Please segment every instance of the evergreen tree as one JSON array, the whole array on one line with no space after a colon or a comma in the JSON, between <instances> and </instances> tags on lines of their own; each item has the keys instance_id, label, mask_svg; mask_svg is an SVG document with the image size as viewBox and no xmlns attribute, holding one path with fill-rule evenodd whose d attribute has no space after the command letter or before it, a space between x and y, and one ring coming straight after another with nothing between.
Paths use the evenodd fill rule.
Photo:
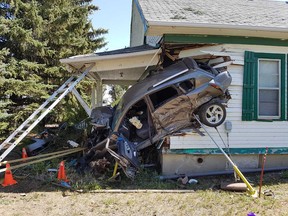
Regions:
<instances>
[{"instance_id":1,"label":"evergreen tree","mask_svg":"<svg viewBox=\"0 0 288 216\"><path fill-rule=\"evenodd\" d=\"M0 3L0 68L1 72L0 79L0 116L1 120L0 131L1 129L0 140L4 132L9 132L19 125L54 91L56 87L63 83L70 75L60 63L59 59L75 55L90 53L104 46L105 42L102 35L108 32L104 29L94 29L88 16L92 13L98 10L97 6L92 5L92 0L11 0ZM71 95L69 100L64 101L61 106L57 106L59 112L56 112L63 118L68 117L77 116L80 109L75 99L71 100ZM70 111L63 111L70 107Z\"/></svg>"},{"instance_id":2,"label":"evergreen tree","mask_svg":"<svg viewBox=\"0 0 288 216\"><path fill-rule=\"evenodd\" d=\"M121 98L127 90L129 86L117 85L109 85L109 90L110 88L109 94L111 95L112 103L111 105L113 106L117 105Z\"/></svg>"},{"instance_id":3,"label":"evergreen tree","mask_svg":"<svg viewBox=\"0 0 288 216\"><path fill-rule=\"evenodd\" d=\"M5 109L9 104L5 98L0 98L0 137L5 136L5 132L9 125L8 123L9 121L9 115L6 109ZM0 52L0 74L6 73L5 72L5 69L6 65L3 61L7 54L8 54L8 50L6 49L1 49ZM0 85L1 87L4 83L4 80L1 74L0 78ZM0 25L1 27L1 23Z\"/></svg>"}]
</instances>

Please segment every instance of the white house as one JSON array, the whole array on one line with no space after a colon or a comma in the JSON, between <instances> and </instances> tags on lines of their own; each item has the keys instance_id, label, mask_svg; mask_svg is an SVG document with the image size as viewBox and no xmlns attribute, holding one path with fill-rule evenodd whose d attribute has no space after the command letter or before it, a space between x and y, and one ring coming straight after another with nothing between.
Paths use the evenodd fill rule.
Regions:
<instances>
[{"instance_id":1,"label":"white house","mask_svg":"<svg viewBox=\"0 0 288 216\"><path fill-rule=\"evenodd\" d=\"M132 7L131 30L131 47L113 52L63 59L62 62L79 69L83 64L96 63L90 74L98 79L98 88L104 83L133 83L140 78L145 68L155 65L161 58L163 66L180 58L191 56L198 60L205 60L212 59L216 62L233 61L227 68L233 79L230 91L232 98L228 104L226 122L218 128L219 134L214 128L208 128L209 132L218 144L231 154L232 159L242 169L252 169L256 170L261 167L263 155L268 147L266 168L279 169L288 167L288 100L287 83L288 23L288 4L283 1L261 0L156 0L133 0ZM184 135L170 137L170 145L163 148L162 153L162 174L184 174L223 171L232 169L220 151L205 132L202 130L206 136L191 132ZM101 97L95 100L101 103Z\"/></svg>"}]
</instances>

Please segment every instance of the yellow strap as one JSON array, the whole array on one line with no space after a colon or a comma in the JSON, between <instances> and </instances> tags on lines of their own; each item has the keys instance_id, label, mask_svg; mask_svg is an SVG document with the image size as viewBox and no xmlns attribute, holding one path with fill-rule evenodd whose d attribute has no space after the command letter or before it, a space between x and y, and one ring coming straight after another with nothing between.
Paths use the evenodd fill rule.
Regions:
<instances>
[{"instance_id":1,"label":"yellow strap","mask_svg":"<svg viewBox=\"0 0 288 216\"><path fill-rule=\"evenodd\" d=\"M116 174L118 167L118 162L116 160L115 164L112 177L114 177Z\"/></svg>"},{"instance_id":2,"label":"yellow strap","mask_svg":"<svg viewBox=\"0 0 288 216\"><path fill-rule=\"evenodd\" d=\"M55 155L45 158L39 159L34 161L28 162L21 164L13 166L10 167L10 170L22 167L36 163L44 161L53 159L59 157L65 156L66 155L75 153L83 150L83 148L75 148L75 149L67 151L61 154L56 154L56 152L53 153L57 155ZM4 172L8 169L4 168L2 169L0 169L0 173L3 172ZM29 158L24 158L26 159L21 159L20 161L26 162L24 161L28 159ZM48 154L51 155L51 153ZM32 158L35 159L35 158L36 157ZM47 154L46 155L47 157ZM7 161L6 162L7 164Z\"/></svg>"},{"instance_id":3,"label":"yellow strap","mask_svg":"<svg viewBox=\"0 0 288 216\"><path fill-rule=\"evenodd\" d=\"M257 193L256 191L251 185L245 177L241 172L235 164L233 167L234 170L237 174L242 180L246 185L248 189L248 191L251 196L256 196L257 198Z\"/></svg>"},{"instance_id":4,"label":"yellow strap","mask_svg":"<svg viewBox=\"0 0 288 216\"><path fill-rule=\"evenodd\" d=\"M74 148L72 149L64 150L56 152L46 153L48 154L43 154L39 155L26 158L22 159L21 157L21 159L17 159L13 160L0 162L0 166L2 166L8 163L10 164L18 162L25 162L30 160L34 160L35 159L44 157L52 155L55 155L68 152L74 152L75 150L78 151L84 150L86 148Z\"/></svg>"}]
</instances>

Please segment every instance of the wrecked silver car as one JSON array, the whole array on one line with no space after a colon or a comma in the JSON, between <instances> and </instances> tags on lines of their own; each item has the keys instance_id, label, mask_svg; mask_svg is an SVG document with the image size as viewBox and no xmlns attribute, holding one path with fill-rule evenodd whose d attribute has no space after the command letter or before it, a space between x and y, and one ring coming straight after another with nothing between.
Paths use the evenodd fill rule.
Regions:
<instances>
[{"instance_id":1,"label":"wrecked silver car","mask_svg":"<svg viewBox=\"0 0 288 216\"><path fill-rule=\"evenodd\" d=\"M182 129L191 127L195 129L201 127L194 117L197 115L201 122L210 127L216 127L222 124L226 117L226 110L225 106L230 97L228 87L231 83L232 79L229 72L212 68L206 64L197 62L191 58L185 58L153 75L147 77L128 89L121 99L117 106L112 108L108 106L95 108L92 112L91 116L93 128L88 144L90 150L87 155L102 155L100 150L108 151L117 161L121 166L127 176L133 178L137 169L141 165L140 156L142 150L159 142L166 136Z\"/></svg>"}]
</instances>

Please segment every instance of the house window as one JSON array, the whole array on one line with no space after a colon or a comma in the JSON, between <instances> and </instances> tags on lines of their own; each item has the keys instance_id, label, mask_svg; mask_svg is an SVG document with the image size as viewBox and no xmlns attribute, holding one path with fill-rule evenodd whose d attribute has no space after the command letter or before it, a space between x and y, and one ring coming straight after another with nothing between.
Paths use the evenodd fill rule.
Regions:
<instances>
[{"instance_id":1,"label":"house window","mask_svg":"<svg viewBox=\"0 0 288 216\"><path fill-rule=\"evenodd\" d=\"M245 57L244 72L243 83L242 120L284 120L287 118L285 110L285 103L286 93L285 89L286 83L286 64L285 66L286 58L286 54L273 54L263 53L245 52Z\"/></svg>"},{"instance_id":2,"label":"house window","mask_svg":"<svg viewBox=\"0 0 288 216\"><path fill-rule=\"evenodd\" d=\"M280 97L281 99L280 93L281 87L280 83L281 79L280 67L281 61L277 59L258 59L258 105L259 103L258 110L258 119L265 118L280 118L280 110L281 102Z\"/></svg>"}]
</instances>

